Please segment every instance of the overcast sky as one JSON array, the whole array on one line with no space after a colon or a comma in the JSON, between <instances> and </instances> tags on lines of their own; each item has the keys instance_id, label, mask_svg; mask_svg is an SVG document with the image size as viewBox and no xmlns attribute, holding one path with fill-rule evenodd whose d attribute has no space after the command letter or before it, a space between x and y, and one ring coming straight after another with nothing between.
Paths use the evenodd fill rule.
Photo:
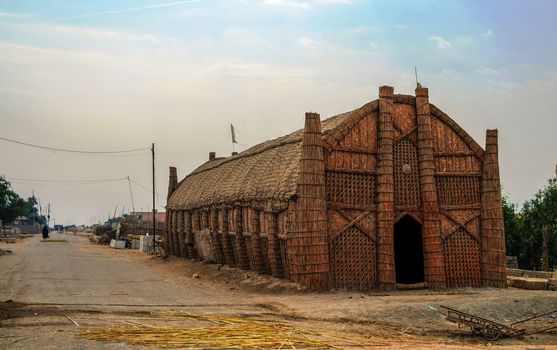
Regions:
<instances>
[{"instance_id":1,"label":"overcast sky","mask_svg":"<svg viewBox=\"0 0 557 350\"><path fill-rule=\"evenodd\" d=\"M164 205L170 165L177 166L180 179L207 159L210 150L226 156L232 151L229 123L236 125L239 150L303 127L304 112L315 111L324 118L356 108L377 97L379 85L393 85L397 93L414 94L414 66L418 67L419 81L430 90L430 101L451 116L483 146L486 128L499 128L501 173L504 190L519 204L528 199L553 176L557 157L555 102L557 93L557 1L390 1L312 0L116 1L100 0L0 1L0 136L51 147L106 151L147 147L156 142L157 186L161 197L158 204ZM151 187L150 153L146 151L133 156L86 156L39 150L0 141L0 173L12 179L56 180L94 180L130 177L143 186ZM23 196L39 195L43 208L50 201L57 224L104 222L109 212L132 208L127 181L87 184L28 183L13 180L13 188ZM150 208L150 192L132 184L136 210Z\"/></svg>"}]
</instances>

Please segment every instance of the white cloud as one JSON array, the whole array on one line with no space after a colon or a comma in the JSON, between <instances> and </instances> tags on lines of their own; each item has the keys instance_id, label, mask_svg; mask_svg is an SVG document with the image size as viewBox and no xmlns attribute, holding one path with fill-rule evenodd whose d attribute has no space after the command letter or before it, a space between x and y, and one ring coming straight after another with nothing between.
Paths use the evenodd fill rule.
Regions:
<instances>
[{"instance_id":1,"label":"white cloud","mask_svg":"<svg viewBox=\"0 0 557 350\"><path fill-rule=\"evenodd\" d=\"M452 48L452 44L447 40L444 38L440 36L430 36L429 39L435 42L437 46L437 48L442 49L448 49Z\"/></svg>"},{"instance_id":2,"label":"white cloud","mask_svg":"<svg viewBox=\"0 0 557 350\"><path fill-rule=\"evenodd\" d=\"M262 4L265 5L276 7L283 7L296 9L303 10L307 10L311 8L312 6L311 2L307 1L285 0L263 0Z\"/></svg>"},{"instance_id":3,"label":"white cloud","mask_svg":"<svg viewBox=\"0 0 557 350\"><path fill-rule=\"evenodd\" d=\"M192 3L201 1L203 0L181 0L183 1L178 1L149 5L134 7L125 8L116 10L110 10L97 12L78 15L72 16L63 17L55 19L57 21L62 21L76 19L95 17L111 15L148 10L153 9L170 7Z\"/></svg>"},{"instance_id":4,"label":"white cloud","mask_svg":"<svg viewBox=\"0 0 557 350\"><path fill-rule=\"evenodd\" d=\"M365 34L369 32L370 30L370 28L366 26L357 26L359 27L355 27L348 30L349 33L356 34Z\"/></svg>"},{"instance_id":5,"label":"white cloud","mask_svg":"<svg viewBox=\"0 0 557 350\"><path fill-rule=\"evenodd\" d=\"M304 37L297 38L297 42L301 45L307 48L316 48L319 44L318 42L308 37Z\"/></svg>"},{"instance_id":6,"label":"white cloud","mask_svg":"<svg viewBox=\"0 0 557 350\"><path fill-rule=\"evenodd\" d=\"M378 44L375 42L369 41L371 42L368 42L369 47L373 49L377 49L378 48Z\"/></svg>"},{"instance_id":7,"label":"white cloud","mask_svg":"<svg viewBox=\"0 0 557 350\"><path fill-rule=\"evenodd\" d=\"M289 8L299 10L308 10L313 8L317 5L343 5L352 4L354 0L263 0L261 4L269 6L278 7Z\"/></svg>"},{"instance_id":8,"label":"white cloud","mask_svg":"<svg viewBox=\"0 0 557 350\"><path fill-rule=\"evenodd\" d=\"M493 35L493 31L490 29L488 30L483 34L480 36L483 37L487 38L488 37L492 37Z\"/></svg>"},{"instance_id":9,"label":"white cloud","mask_svg":"<svg viewBox=\"0 0 557 350\"><path fill-rule=\"evenodd\" d=\"M0 18L10 18L15 19L28 18L32 16L28 14L14 13L8 12L4 12L0 11Z\"/></svg>"},{"instance_id":10,"label":"white cloud","mask_svg":"<svg viewBox=\"0 0 557 350\"><path fill-rule=\"evenodd\" d=\"M314 73L309 69L301 68L292 68L275 64L252 63L238 62L231 62L221 61L212 65L202 73L218 76L246 78L267 79L283 79L287 80L307 78Z\"/></svg>"},{"instance_id":11,"label":"white cloud","mask_svg":"<svg viewBox=\"0 0 557 350\"><path fill-rule=\"evenodd\" d=\"M130 33L121 31L101 30L93 28L43 23L38 22L31 23L0 23L0 26L3 26L23 31L29 33L41 35L41 36L48 35L55 37L73 37L82 40L86 38L104 40L121 40L135 42L146 42L154 44L162 43L163 41L172 42L174 39L163 39L151 33Z\"/></svg>"},{"instance_id":12,"label":"white cloud","mask_svg":"<svg viewBox=\"0 0 557 350\"><path fill-rule=\"evenodd\" d=\"M491 76L495 75L499 75L501 72L498 70L492 68L486 67L481 67L475 71L476 73L484 76L487 75L491 75Z\"/></svg>"},{"instance_id":13,"label":"white cloud","mask_svg":"<svg viewBox=\"0 0 557 350\"><path fill-rule=\"evenodd\" d=\"M240 28L229 28L224 32L224 36L230 41L238 44L250 46L259 46L267 44L268 42L264 37L259 34Z\"/></svg>"}]
</instances>

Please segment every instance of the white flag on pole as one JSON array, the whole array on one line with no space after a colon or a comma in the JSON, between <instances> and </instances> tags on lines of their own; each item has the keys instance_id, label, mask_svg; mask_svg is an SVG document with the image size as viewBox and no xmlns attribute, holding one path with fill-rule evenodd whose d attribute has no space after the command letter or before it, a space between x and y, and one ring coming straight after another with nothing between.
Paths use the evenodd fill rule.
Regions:
<instances>
[{"instance_id":1,"label":"white flag on pole","mask_svg":"<svg viewBox=\"0 0 557 350\"><path fill-rule=\"evenodd\" d=\"M233 124L230 124L231 130L232 143L237 143L235 132L235 130Z\"/></svg>"}]
</instances>

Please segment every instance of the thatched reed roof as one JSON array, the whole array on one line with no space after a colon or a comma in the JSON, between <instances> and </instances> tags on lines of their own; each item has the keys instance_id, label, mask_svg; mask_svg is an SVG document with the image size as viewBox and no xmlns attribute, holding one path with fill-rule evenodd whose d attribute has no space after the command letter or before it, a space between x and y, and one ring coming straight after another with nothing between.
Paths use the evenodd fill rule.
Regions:
<instances>
[{"instance_id":1,"label":"thatched reed roof","mask_svg":"<svg viewBox=\"0 0 557 350\"><path fill-rule=\"evenodd\" d=\"M299 172L303 131L300 129L288 135L256 145L236 155L225 158L219 158L204 163L181 181L168 200L167 209L184 209L188 210L216 205L224 205L245 204L262 209L281 210L287 207L289 199L296 195L296 190ZM378 99L355 110L332 117L322 121L323 140L325 148L332 148L342 139L359 120L378 108ZM432 105L432 110L438 111L437 116L446 121L478 152L484 151L451 119ZM414 96L402 95L395 95L395 102L415 104Z\"/></svg>"}]
</instances>

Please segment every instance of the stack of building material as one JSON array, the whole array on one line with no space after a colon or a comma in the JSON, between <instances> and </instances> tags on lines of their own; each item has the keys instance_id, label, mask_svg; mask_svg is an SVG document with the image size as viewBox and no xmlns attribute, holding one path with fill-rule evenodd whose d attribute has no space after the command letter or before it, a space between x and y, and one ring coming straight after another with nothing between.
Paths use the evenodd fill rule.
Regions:
<instances>
[{"instance_id":1,"label":"stack of building material","mask_svg":"<svg viewBox=\"0 0 557 350\"><path fill-rule=\"evenodd\" d=\"M522 289L535 290L557 289L557 279L554 279L552 272L538 271L527 270L517 269L507 269L507 276L508 286Z\"/></svg>"}]
</instances>

